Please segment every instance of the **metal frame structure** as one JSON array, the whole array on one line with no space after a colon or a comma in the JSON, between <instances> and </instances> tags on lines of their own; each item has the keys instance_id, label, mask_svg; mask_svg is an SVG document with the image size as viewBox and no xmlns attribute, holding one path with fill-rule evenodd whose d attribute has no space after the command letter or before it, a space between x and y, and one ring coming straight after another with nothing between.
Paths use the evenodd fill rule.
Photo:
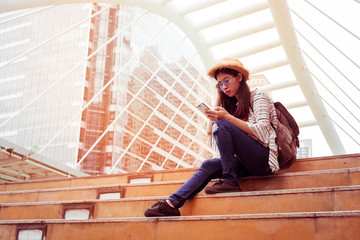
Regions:
<instances>
[{"instance_id":1,"label":"metal frame structure","mask_svg":"<svg viewBox=\"0 0 360 240\"><path fill-rule=\"evenodd\" d=\"M296 108L305 106L309 106L315 119L314 121L305 121L299 123L300 127L305 127L317 125L319 126L333 154L337 155L347 153L338 135L334 126L334 121L330 118L326 108L313 80L314 75L310 72L305 60L306 55L299 46L298 38L296 30L293 25L291 17L292 10L289 7L286 0L260 0L253 3L230 10L226 14L217 16L205 21L194 21L188 16L203 9L213 7L227 0L203 0L185 4L183 8L178 8L178 4L174 4L178 0L107 0L103 2L114 4L124 4L139 7L163 17L180 28L195 47L206 68L219 61L223 57L214 54L213 48L228 42L235 41L242 38L271 29L276 29L279 38L264 40L261 44L244 49L239 49L233 52L233 57L242 58L255 55L264 51L280 47L285 51L286 58L278 59L250 68L250 72L254 74L284 66L290 65L296 79L261 88L266 91L271 91L279 89L283 89L295 86L299 86L306 100L286 104L288 108ZM264 10L270 10L272 17L272 21L261 22L250 27L246 27L241 30L234 30L233 32L208 39L204 36L203 31L207 29ZM79 0L75 1L67 0L0 0L1 7L0 12L12 11L27 8L70 3L81 3L98 2L90 0ZM18 56L17 58L3 64L0 68L22 57ZM101 138L101 136L88 151L89 153ZM87 155L86 153L77 165L79 165ZM148 161L146 157L141 166ZM84 111L91 101L83 108ZM349 58L358 68L359 66ZM63 33L59 33L55 38ZM352 115L358 120L357 116ZM354 37L359 39L355 34ZM102 136L107 132L106 130Z\"/></svg>"},{"instance_id":2,"label":"metal frame structure","mask_svg":"<svg viewBox=\"0 0 360 240\"><path fill-rule=\"evenodd\" d=\"M317 123L320 127L328 143L334 154L344 154L345 150L338 136L323 104L319 97L311 76L307 70L307 67L300 51L290 16L289 9L285 0L277 1L272 0L266 1L260 1L246 8L242 8L242 12L237 11L220 18L216 18L203 24L194 24L186 20L186 15L203 8L218 4L224 0L203 1L197 2L182 9L176 9L171 5L171 1L167 0L160 1L156 0L124 0L115 2L144 8L151 12L155 13L164 17L178 26L192 42L196 48L204 63L207 68L219 60L209 51L209 47L244 36L276 26L280 37L281 42L278 41L265 43L257 48L239 52L235 55L239 58L243 56L254 54L261 51L282 45L287 55L288 59L282 63L275 62L257 69L251 69L252 74L266 69L275 68L280 65L289 63L293 69L297 82L301 88L310 107L315 117ZM239 33L234 33L233 36L222 36L221 38L208 42L201 34L200 30L208 27L262 10L270 7L274 21L261 24L256 28L249 29ZM69 3L74 3L74 1L67 0L63 1L52 0L46 1L34 1L19 0L15 1L2 1L2 11L10 11L22 8L37 7L43 5L53 5ZM97 2L95 1L75 1L78 2ZM114 0L105 1L113 4ZM286 87L286 83L282 86Z\"/></svg>"}]
</instances>

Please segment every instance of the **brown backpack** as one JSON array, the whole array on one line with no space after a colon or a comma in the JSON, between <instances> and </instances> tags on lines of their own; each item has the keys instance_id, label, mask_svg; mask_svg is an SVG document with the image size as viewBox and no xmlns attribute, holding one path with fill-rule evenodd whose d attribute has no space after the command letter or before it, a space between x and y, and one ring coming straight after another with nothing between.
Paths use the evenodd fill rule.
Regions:
<instances>
[{"instance_id":1,"label":"brown backpack","mask_svg":"<svg viewBox=\"0 0 360 240\"><path fill-rule=\"evenodd\" d=\"M276 134L276 142L278 146L278 160L280 169L285 169L290 167L296 160L297 149L299 146L299 141L298 137L299 133L299 128L294 118L283 105L279 102L275 102L274 104L276 111L277 117L279 121L278 129L274 127Z\"/></svg>"}]
</instances>

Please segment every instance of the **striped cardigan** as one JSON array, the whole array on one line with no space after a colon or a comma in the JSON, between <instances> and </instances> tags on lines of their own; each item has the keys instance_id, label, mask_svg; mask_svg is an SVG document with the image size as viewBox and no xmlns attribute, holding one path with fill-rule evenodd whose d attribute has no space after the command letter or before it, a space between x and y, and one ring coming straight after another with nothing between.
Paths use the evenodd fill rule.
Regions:
<instances>
[{"instance_id":1,"label":"striped cardigan","mask_svg":"<svg viewBox=\"0 0 360 240\"><path fill-rule=\"evenodd\" d=\"M273 100L264 93L256 89L251 94L252 103L252 107L250 111L249 119L247 123L254 135L252 137L262 144L264 146L269 148L269 165L273 172L279 171L279 164L277 159L278 153L278 149L277 145L275 141L276 135L275 131L271 125L272 124L276 127L280 124L276 116L276 111L273 102Z\"/></svg>"}]
</instances>

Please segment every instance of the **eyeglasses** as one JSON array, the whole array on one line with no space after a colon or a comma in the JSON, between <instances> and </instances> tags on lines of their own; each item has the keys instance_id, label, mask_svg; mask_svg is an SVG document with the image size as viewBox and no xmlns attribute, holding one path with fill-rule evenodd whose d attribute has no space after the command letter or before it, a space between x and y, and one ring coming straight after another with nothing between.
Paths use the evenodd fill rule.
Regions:
<instances>
[{"instance_id":1,"label":"eyeglasses","mask_svg":"<svg viewBox=\"0 0 360 240\"><path fill-rule=\"evenodd\" d=\"M229 87L230 85L230 80L235 76L231 76L233 77L225 78L221 83L217 83L216 86L220 91L222 91L224 87L224 86Z\"/></svg>"}]
</instances>

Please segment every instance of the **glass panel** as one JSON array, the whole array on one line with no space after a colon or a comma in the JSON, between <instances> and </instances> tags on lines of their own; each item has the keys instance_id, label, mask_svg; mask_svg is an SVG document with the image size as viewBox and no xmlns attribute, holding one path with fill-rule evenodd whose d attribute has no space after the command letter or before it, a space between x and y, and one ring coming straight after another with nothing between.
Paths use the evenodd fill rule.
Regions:
<instances>
[{"instance_id":1,"label":"glass panel","mask_svg":"<svg viewBox=\"0 0 360 240\"><path fill-rule=\"evenodd\" d=\"M184 167L191 166L205 146L206 150L201 155L211 155L211 150L206 146L204 133L197 134L197 130L204 127L204 117L195 112L194 105L204 98L210 106L209 83L208 77L198 78L203 69L202 61L196 54L195 47L187 40L183 42L184 34L175 26L162 17L148 13L125 29L137 16L144 13L144 9L124 5L90 4L61 5L28 15L0 26L0 63L14 58L71 27L72 29L0 70L0 124L31 101L34 102L0 129L0 136L10 141L28 148L36 145L44 156L63 164L74 166L88 153L80 167L82 171L94 175L112 173L154 170L160 169L166 158L165 168ZM0 17L3 21L12 18L20 13L13 12ZM105 10L96 17L90 18L91 14ZM188 157L180 162L181 157L190 155L194 157ZM20 11L24 14L35 9ZM112 37L113 41L103 45Z\"/></svg>"}]
</instances>

